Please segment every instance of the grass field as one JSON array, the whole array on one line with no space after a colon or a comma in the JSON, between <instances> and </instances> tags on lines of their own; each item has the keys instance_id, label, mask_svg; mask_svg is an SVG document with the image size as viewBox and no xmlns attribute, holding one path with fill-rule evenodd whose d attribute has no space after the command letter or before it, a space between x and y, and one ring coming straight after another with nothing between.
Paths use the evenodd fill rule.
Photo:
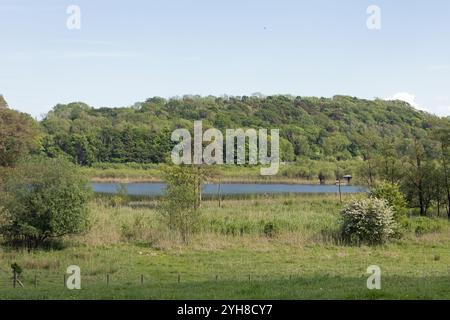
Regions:
<instances>
[{"instance_id":1,"label":"grass field","mask_svg":"<svg viewBox=\"0 0 450 320\"><path fill-rule=\"evenodd\" d=\"M0 251L0 299L243 299L450 299L450 226L446 219L410 218L404 238L385 246L377 247L350 247L341 243L338 236L340 203L336 195L304 195L242 200L225 200L221 209L215 201L205 201L202 208L202 218L195 234L187 245L182 244L176 235L166 229L159 219L151 201L140 206L111 207L105 199L92 201L92 228L88 234L67 238L56 248L32 252L18 251L2 247ZM82 277L82 290L69 290L64 288L64 273L68 265L80 265ZM382 290L368 290L366 268L371 265L378 265L382 271ZM25 270L20 278L25 287L13 289L10 268L12 262L16 262Z\"/></svg>"}]
</instances>

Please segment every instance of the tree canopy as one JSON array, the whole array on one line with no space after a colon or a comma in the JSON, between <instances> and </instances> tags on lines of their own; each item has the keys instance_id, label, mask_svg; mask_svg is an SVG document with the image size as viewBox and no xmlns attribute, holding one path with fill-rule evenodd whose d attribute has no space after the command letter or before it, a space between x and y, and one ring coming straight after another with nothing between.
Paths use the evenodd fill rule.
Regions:
<instances>
[{"instance_id":1,"label":"tree canopy","mask_svg":"<svg viewBox=\"0 0 450 320\"><path fill-rule=\"evenodd\" d=\"M88 209L87 205L91 191L88 181L78 171L77 167L66 160L57 158L53 159L42 157L28 157L20 161L17 166L8 173L0 190L0 233L9 241L16 244L25 244L30 248L40 246L46 239L84 232L88 226Z\"/></svg>"},{"instance_id":2,"label":"tree canopy","mask_svg":"<svg viewBox=\"0 0 450 320\"><path fill-rule=\"evenodd\" d=\"M186 96L168 99L154 97L125 108L94 108L82 103L73 103L65 105L58 105L42 120L42 125L47 135L44 145L47 154L54 155L63 153L69 155L77 164L88 165L97 162L119 162L158 163L164 161L172 147L169 136L172 130L182 127L192 129L194 120L203 120L203 128L214 127L223 130L227 128L279 128L283 144L282 158L286 161L292 161L296 158L303 157L318 160L363 158L367 156L365 146L373 138L392 138L409 141L418 135L428 136L438 117L416 110L408 104L400 101L366 100L345 96L336 96L332 98L298 97L278 95L265 97L255 96L230 97L198 96ZM382 144L375 144L375 153L381 153L383 148Z\"/></svg>"},{"instance_id":3,"label":"tree canopy","mask_svg":"<svg viewBox=\"0 0 450 320\"><path fill-rule=\"evenodd\" d=\"M30 152L38 149L40 145L40 130L38 122L33 119L29 115L6 108L0 108L0 166L12 166L23 156Z\"/></svg>"}]
</instances>

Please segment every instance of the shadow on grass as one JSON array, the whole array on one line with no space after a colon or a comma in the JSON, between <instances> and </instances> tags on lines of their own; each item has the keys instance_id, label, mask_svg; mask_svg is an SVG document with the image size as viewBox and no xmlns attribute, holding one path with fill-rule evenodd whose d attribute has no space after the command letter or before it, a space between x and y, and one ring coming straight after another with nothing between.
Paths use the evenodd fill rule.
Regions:
<instances>
[{"instance_id":1,"label":"shadow on grass","mask_svg":"<svg viewBox=\"0 0 450 320\"><path fill-rule=\"evenodd\" d=\"M331 299L346 300L372 300L376 299L391 300L450 299L450 277L410 277L396 276L382 277L382 290L370 290L366 288L366 277L314 276L312 277L294 277L290 279L278 279L270 280L264 279L246 280L215 280L203 281L169 282L147 281L143 284L126 282L120 283L110 283L107 287L106 283L83 281L81 290L70 290L42 285L35 288L8 289L0 288L0 294L3 299L136 299L170 300L185 299L213 299L245 299L254 300L258 299L279 300L327 300Z\"/></svg>"},{"instance_id":2,"label":"shadow on grass","mask_svg":"<svg viewBox=\"0 0 450 320\"><path fill-rule=\"evenodd\" d=\"M4 241L0 244L1 248L7 252L17 251L20 252L27 252L44 251L48 252L49 251L59 251L67 248L71 245L62 239L48 239L43 242L37 247L32 248L28 247L26 242L22 241Z\"/></svg>"}]
</instances>

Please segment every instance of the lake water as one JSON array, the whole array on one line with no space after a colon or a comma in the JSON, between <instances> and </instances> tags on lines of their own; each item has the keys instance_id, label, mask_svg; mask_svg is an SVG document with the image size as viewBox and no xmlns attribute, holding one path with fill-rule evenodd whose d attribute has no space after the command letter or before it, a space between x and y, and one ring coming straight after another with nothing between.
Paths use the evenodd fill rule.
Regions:
<instances>
[{"instance_id":1,"label":"lake water","mask_svg":"<svg viewBox=\"0 0 450 320\"><path fill-rule=\"evenodd\" d=\"M221 184L221 195L257 194L268 194L291 193L338 193L338 186L334 185L317 185L295 184L265 184L255 183L251 184L233 183ZM127 188L129 195L145 195L154 196L161 195L165 187L165 183L130 183L125 185ZM92 186L95 193L117 193L120 184L116 183L93 183ZM341 186L341 193L355 193L364 192L366 189L360 186ZM204 186L203 191L205 195L216 195L218 192L218 184L208 184Z\"/></svg>"}]
</instances>

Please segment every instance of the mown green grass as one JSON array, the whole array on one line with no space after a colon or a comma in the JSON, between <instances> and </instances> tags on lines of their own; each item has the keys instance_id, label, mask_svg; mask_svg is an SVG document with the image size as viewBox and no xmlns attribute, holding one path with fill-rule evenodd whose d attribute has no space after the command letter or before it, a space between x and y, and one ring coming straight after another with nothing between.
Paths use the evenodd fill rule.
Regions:
<instances>
[{"instance_id":1,"label":"mown green grass","mask_svg":"<svg viewBox=\"0 0 450 320\"><path fill-rule=\"evenodd\" d=\"M135 208L130 207L112 208L102 201L92 202L93 219L91 231L85 235L65 239L63 249L41 250L29 253L5 248L0 249L0 298L7 299L265 299L450 299L450 227L446 220L421 221L413 218L403 239L381 247L352 247L341 244L336 234L339 224L339 201L335 195L309 196L308 195L246 200L225 200L221 209L215 201L204 201L201 221L196 233L187 245L180 243L177 236L165 229L152 206ZM68 265L80 265L82 274L82 290L74 291L64 289L64 273ZM382 290L374 291L366 289L366 268L371 265L379 265L382 271ZM10 265L15 261L25 270L21 278L26 288L12 288ZM269 222L276 226L276 233L269 235L264 233L264 224ZM416 235L415 228L426 223L434 224L432 228L419 228L423 232ZM110 278L109 286L105 285L107 273ZM34 283L35 277L39 280L36 289ZM144 284L139 283L143 274Z\"/></svg>"}]
</instances>

